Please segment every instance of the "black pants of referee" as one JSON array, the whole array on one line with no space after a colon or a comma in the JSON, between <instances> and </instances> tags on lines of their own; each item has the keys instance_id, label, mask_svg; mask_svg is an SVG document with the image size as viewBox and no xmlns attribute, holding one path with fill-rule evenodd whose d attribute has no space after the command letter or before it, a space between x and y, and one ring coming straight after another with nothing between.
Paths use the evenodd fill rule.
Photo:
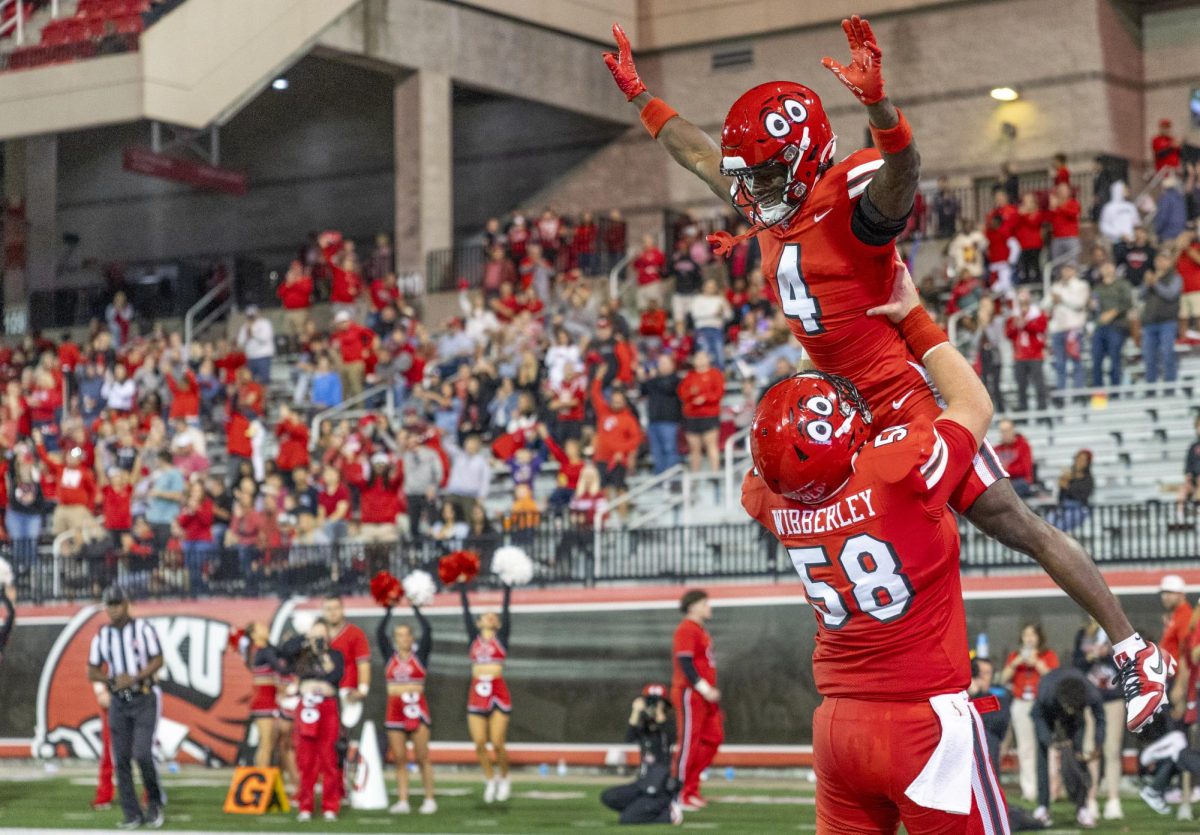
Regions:
<instances>
[{"instance_id":1,"label":"black pants of referee","mask_svg":"<svg viewBox=\"0 0 1200 835\"><path fill-rule=\"evenodd\" d=\"M162 807L162 799L157 769L151 752L158 719L158 699L155 693L136 694L127 700L114 694L110 708L110 720L113 754L121 805L126 820L142 818L142 812L133 782L132 764L137 761L150 807Z\"/></svg>"}]
</instances>

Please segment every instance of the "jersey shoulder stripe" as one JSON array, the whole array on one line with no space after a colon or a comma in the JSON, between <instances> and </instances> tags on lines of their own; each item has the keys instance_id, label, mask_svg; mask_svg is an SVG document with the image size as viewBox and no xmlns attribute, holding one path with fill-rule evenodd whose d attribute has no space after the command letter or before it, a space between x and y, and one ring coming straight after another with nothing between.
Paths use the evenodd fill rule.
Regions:
<instances>
[{"instance_id":1,"label":"jersey shoulder stripe","mask_svg":"<svg viewBox=\"0 0 1200 835\"><path fill-rule=\"evenodd\" d=\"M933 489L940 481L946 470L948 462L948 449L946 443L935 429L933 433L935 440L934 447L927 461L921 468L920 473L928 489Z\"/></svg>"}]
</instances>

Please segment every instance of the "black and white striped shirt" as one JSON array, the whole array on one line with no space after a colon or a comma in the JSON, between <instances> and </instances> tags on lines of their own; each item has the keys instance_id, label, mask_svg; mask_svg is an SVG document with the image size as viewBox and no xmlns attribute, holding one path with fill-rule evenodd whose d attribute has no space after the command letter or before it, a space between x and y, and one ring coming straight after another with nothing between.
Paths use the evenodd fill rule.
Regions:
<instances>
[{"instance_id":1,"label":"black and white striped shirt","mask_svg":"<svg viewBox=\"0 0 1200 835\"><path fill-rule=\"evenodd\" d=\"M138 678L153 658L161 656L161 646L155 630L147 620L134 618L120 628L110 625L103 625L92 641L89 656L89 665L98 667L106 663L110 682L123 673Z\"/></svg>"}]
</instances>

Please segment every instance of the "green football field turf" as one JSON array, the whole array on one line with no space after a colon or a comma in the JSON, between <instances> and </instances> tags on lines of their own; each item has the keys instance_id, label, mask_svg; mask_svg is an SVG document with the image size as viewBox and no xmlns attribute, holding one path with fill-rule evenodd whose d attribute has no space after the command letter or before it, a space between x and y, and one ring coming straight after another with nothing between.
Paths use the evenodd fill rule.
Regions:
<instances>
[{"instance_id":1,"label":"green football field turf","mask_svg":"<svg viewBox=\"0 0 1200 835\"><path fill-rule=\"evenodd\" d=\"M384 811L345 811L337 823L314 822L298 825L293 814L249 818L221 813L229 772L189 770L177 775L163 775L169 798L165 831L270 833L401 832L432 833L554 833L631 831L615 824L616 816L599 805L598 796L603 787L620 781L514 775L514 798L506 804L484 805L479 781L456 774L438 774L440 812L431 816L393 816ZM740 778L730 782L722 780L705 784L710 807L687 815L682 830L721 833L815 832L813 789L808 783ZM0 780L0 833L47 829L112 831L121 816L117 809L92 813L88 805L95 791L84 771L73 777L44 777L31 770L26 774L5 773ZM1095 832L1172 834L1200 832L1200 823L1185 823L1152 814L1136 796L1124 799L1126 820L1100 824ZM1069 809L1061 804L1054 810L1060 825L1046 832L1078 832Z\"/></svg>"}]
</instances>

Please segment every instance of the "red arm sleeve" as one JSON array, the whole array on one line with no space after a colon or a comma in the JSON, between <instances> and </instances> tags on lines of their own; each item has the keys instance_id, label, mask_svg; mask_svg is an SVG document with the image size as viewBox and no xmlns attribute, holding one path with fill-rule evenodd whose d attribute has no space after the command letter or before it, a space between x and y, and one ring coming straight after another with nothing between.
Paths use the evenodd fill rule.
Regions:
<instances>
[{"instance_id":1,"label":"red arm sleeve","mask_svg":"<svg viewBox=\"0 0 1200 835\"><path fill-rule=\"evenodd\" d=\"M545 439L545 443L550 454L558 462L560 466L566 466L569 462L563 450L551 436L547 435Z\"/></svg>"},{"instance_id":2,"label":"red arm sleeve","mask_svg":"<svg viewBox=\"0 0 1200 835\"><path fill-rule=\"evenodd\" d=\"M592 381L590 390L593 407L598 421L607 417L610 413L609 407L603 396L601 379L598 374Z\"/></svg>"}]
</instances>

